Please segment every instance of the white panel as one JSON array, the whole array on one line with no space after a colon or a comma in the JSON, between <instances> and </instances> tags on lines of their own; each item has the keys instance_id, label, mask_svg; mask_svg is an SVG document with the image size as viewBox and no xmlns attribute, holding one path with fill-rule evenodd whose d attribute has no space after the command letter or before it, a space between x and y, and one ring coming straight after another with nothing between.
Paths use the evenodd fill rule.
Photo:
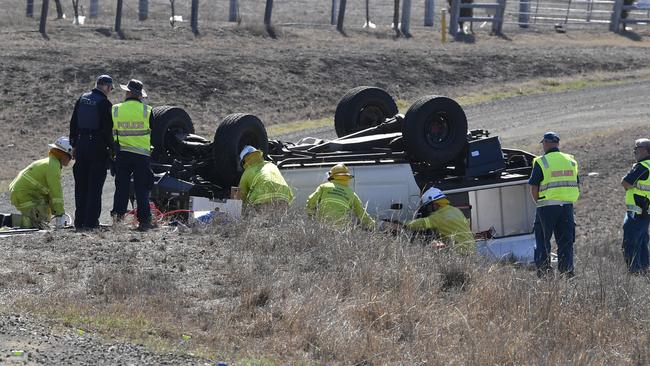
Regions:
<instances>
[{"instance_id":1,"label":"white panel","mask_svg":"<svg viewBox=\"0 0 650 366\"><path fill-rule=\"evenodd\" d=\"M494 188L492 189L481 190L476 192L475 202L471 202L473 211L476 210L476 220L473 224L473 227L477 232L489 230L493 226L497 236L503 236L503 225L501 203L500 188Z\"/></svg>"},{"instance_id":2,"label":"white panel","mask_svg":"<svg viewBox=\"0 0 650 366\"><path fill-rule=\"evenodd\" d=\"M295 198L293 205L296 206L303 207L306 203L307 197L316 190L318 186L326 181L326 175L329 170L329 167L302 167L300 168L281 169L281 172L287 183L292 188Z\"/></svg>"},{"instance_id":3,"label":"white panel","mask_svg":"<svg viewBox=\"0 0 650 366\"><path fill-rule=\"evenodd\" d=\"M530 223L527 201L529 199L525 184L520 186L501 187L503 211L502 213L503 221L503 235L508 236L523 233L530 233L532 229L532 225Z\"/></svg>"}]
</instances>

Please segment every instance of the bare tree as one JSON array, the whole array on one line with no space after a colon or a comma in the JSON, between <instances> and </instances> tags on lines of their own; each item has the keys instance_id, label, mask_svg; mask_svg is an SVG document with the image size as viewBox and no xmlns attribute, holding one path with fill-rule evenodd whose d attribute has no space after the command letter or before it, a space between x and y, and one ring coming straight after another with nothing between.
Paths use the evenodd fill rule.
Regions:
<instances>
[{"instance_id":1,"label":"bare tree","mask_svg":"<svg viewBox=\"0 0 650 366\"><path fill-rule=\"evenodd\" d=\"M63 8L61 2L61 0L54 0L55 2L56 9L57 13L57 19L63 19L64 15Z\"/></svg>"},{"instance_id":2,"label":"bare tree","mask_svg":"<svg viewBox=\"0 0 650 366\"><path fill-rule=\"evenodd\" d=\"M170 0L171 9L171 13L170 22L172 28L174 28L175 24L175 0Z\"/></svg>"},{"instance_id":3,"label":"bare tree","mask_svg":"<svg viewBox=\"0 0 650 366\"><path fill-rule=\"evenodd\" d=\"M347 0L340 0L339 6L339 10L337 22L337 29L339 32L344 33L343 29L345 13L346 5Z\"/></svg>"},{"instance_id":4,"label":"bare tree","mask_svg":"<svg viewBox=\"0 0 650 366\"><path fill-rule=\"evenodd\" d=\"M123 0L117 0L117 5L115 21L115 27L114 27L116 32L121 32L121 20L122 16Z\"/></svg>"},{"instance_id":5,"label":"bare tree","mask_svg":"<svg viewBox=\"0 0 650 366\"><path fill-rule=\"evenodd\" d=\"M199 33L198 28L198 20L199 4L199 0L192 0L191 3L191 24L192 32L196 35Z\"/></svg>"},{"instance_id":6,"label":"bare tree","mask_svg":"<svg viewBox=\"0 0 650 366\"><path fill-rule=\"evenodd\" d=\"M264 23L267 27L268 28L271 24L272 13L273 7L273 0L266 0L265 12L264 19Z\"/></svg>"},{"instance_id":7,"label":"bare tree","mask_svg":"<svg viewBox=\"0 0 650 366\"><path fill-rule=\"evenodd\" d=\"M46 25L49 6L49 0L43 0L42 2L41 19L40 17L39 31L43 36L43 37L47 38L46 29Z\"/></svg>"}]
</instances>

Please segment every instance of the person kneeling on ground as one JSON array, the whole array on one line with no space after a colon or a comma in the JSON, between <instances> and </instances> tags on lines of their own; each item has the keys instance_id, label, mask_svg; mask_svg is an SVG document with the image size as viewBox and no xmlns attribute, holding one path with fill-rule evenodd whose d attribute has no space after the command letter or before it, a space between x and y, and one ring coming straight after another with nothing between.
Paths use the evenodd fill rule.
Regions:
<instances>
[{"instance_id":1,"label":"person kneeling on ground","mask_svg":"<svg viewBox=\"0 0 650 366\"><path fill-rule=\"evenodd\" d=\"M240 154L240 160L244 168L244 171L239 183L239 192L244 204L259 208L266 206L283 205L288 206L293 200L293 194L276 165L271 162L263 160L263 152L251 146L245 146Z\"/></svg>"},{"instance_id":2,"label":"person kneeling on ground","mask_svg":"<svg viewBox=\"0 0 650 366\"><path fill-rule=\"evenodd\" d=\"M338 226L344 226L350 221L352 213L360 221L363 227L369 229L374 228L375 222L367 213L356 193L348 186L349 182L353 177L349 172L349 169L343 164L337 164L331 168L328 174L328 182L321 184L307 199L306 207L309 214L315 214L317 218L330 222Z\"/></svg>"},{"instance_id":3,"label":"person kneeling on ground","mask_svg":"<svg viewBox=\"0 0 650 366\"><path fill-rule=\"evenodd\" d=\"M22 228L34 228L43 229L48 227L52 214L56 217L56 229L63 228L65 224L64 213L64 202L61 184L61 170L63 166L67 166L72 158L72 147L67 137L60 137L53 144L49 144L49 157L35 161L22 170L9 186L11 203L21 212L21 223L13 222L14 227L18 225Z\"/></svg>"},{"instance_id":4,"label":"person kneeling on ground","mask_svg":"<svg viewBox=\"0 0 650 366\"><path fill-rule=\"evenodd\" d=\"M435 230L445 242L456 252L460 254L472 254L476 252L476 242L473 235L468 221L461 210L451 205L445 194L439 189L433 187L424 192L421 198L421 210L423 217L405 223L404 225L408 230L417 231Z\"/></svg>"}]
</instances>

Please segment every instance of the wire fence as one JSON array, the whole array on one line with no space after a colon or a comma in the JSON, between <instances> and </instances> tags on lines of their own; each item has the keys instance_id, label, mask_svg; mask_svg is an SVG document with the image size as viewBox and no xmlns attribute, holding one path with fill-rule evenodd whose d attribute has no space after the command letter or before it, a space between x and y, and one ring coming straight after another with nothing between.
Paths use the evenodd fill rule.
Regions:
<instances>
[{"instance_id":1,"label":"wire fence","mask_svg":"<svg viewBox=\"0 0 650 366\"><path fill-rule=\"evenodd\" d=\"M504 23L512 28L527 27L540 29L551 28L558 24L570 24L588 27L605 27L610 23L614 6L614 0L508 0L504 14ZM332 0L275 0L273 6L272 23L282 26L331 27L332 13ZM139 0L123 0L122 29L145 28L160 24L170 24L171 8L171 0L147 0L148 13L145 20L140 20L141 4ZM33 2L33 18L26 18L26 0L0 0L0 5L5 11L0 14L0 26L31 26L40 18L41 2ZM198 28L212 28L229 22L231 0L201 0L199 5ZM90 17L90 0L79 0L79 12L85 24L101 27L113 28L118 0L98 0L97 17ZM440 30L441 20L441 10L449 8L447 0L433 0L433 9L425 7L427 0L414 0L411 9L411 26L416 28L425 26L425 13L433 12L433 26ZM369 0L368 12L372 24L379 28L391 29L395 0ZM240 0L237 7L238 21L245 24L262 24L264 16L266 2L261 0ZM362 28L366 19L366 1L362 0L347 1L345 17L345 28ZM175 26L189 24L191 9L191 0L174 0ZM69 0L62 1L65 19L55 20L59 22L73 22L73 7ZM630 18L650 18L650 10L630 10ZM493 10L474 8L474 17L489 17L494 16ZM56 19L57 15L55 2L51 1L49 15L50 20ZM479 32L484 24L479 23L478 27L473 28ZM479 3L487 0L474 0ZM484 29L489 32L490 27Z\"/></svg>"}]
</instances>

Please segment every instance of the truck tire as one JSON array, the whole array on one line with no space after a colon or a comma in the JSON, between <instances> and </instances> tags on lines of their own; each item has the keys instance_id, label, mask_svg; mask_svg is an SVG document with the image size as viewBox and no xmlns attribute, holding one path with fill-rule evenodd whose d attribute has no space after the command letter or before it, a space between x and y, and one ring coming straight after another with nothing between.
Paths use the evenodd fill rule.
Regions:
<instances>
[{"instance_id":1,"label":"truck tire","mask_svg":"<svg viewBox=\"0 0 650 366\"><path fill-rule=\"evenodd\" d=\"M161 106L152 108L151 135L151 144L153 147L152 156L152 160L158 162L162 162L169 159L173 152L169 148L174 145L169 143L170 139L178 137L182 138L195 132L192 120L185 110L179 107L169 106Z\"/></svg>"},{"instance_id":2,"label":"truck tire","mask_svg":"<svg viewBox=\"0 0 650 366\"><path fill-rule=\"evenodd\" d=\"M387 118L392 117L398 113L398 108L393 98L384 90L376 87L364 86L360 86L350 90L342 97L337 106L334 119L336 133L339 138L361 130L379 125Z\"/></svg>"},{"instance_id":3,"label":"truck tire","mask_svg":"<svg viewBox=\"0 0 650 366\"><path fill-rule=\"evenodd\" d=\"M248 114L236 113L227 116L219 125L216 130L213 142L214 164L215 171L211 180L223 188L227 188L238 185L243 169L240 163L239 155L244 146L249 145L253 146L263 151L265 155L268 153L268 139L266 130L262 122L258 117Z\"/></svg>"},{"instance_id":4,"label":"truck tire","mask_svg":"<svg viewBox=\"0 0 650 366\"><path fill-rule=\"evenodd\" d=\"M435 167L440 167L456 159L467 145L467 119L462 107L451 98L440 96L426 96L419 99L410 107L405 116L403 133L407 153L413 161L427 163Z\"/></svg>"}]
</instances>

